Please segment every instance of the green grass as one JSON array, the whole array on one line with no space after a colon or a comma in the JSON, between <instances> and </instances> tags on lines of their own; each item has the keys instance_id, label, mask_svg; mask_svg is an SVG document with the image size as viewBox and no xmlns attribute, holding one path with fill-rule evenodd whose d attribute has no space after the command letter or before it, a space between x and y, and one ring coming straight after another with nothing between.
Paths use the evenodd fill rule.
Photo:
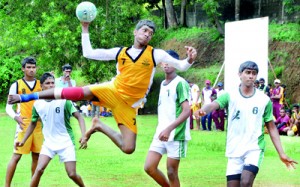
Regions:
<instances>
[{"instance_id":1,"label":"green grass","mask_svg":"<svg viewBox=\"0 0 300 187\"><path fill-rule=\"evenodd\" d=\"M137 147L135 153L131 155L124 154L104 135L100 133L96 133L92 136L87 150L77 150L77 171L82 177L87 187L111 187L115 186L122 187L152 187L157 185L143 170L144 162L156 127L157 119L157 115L145 115L143 116L138 116L138 127ZM181 160L179 171L180 180L183 187L197 187L201 186L206 187L225 186L226 182L225 175L227 159L224 157L225 145L225 132L211 132L191 131L192 139L189 143L187 158ZM263 163L255 182L255 186L300 186L300 169L296 170L288 171L277 155L268 135L266 135L267 149ZM6 168L12 154L14 133L15 131L15 122L11 120L8 116L2 115L0 118L0 144L2 145L0 151L1 158L0 167L0 186L4 186ZM63 164L59 163L57 155L50 163L43 176L40 183L40 187L71 186L76 186L67 176ZM30 180L30 155L24 155L18 165L13 181L12 186L29 186ZM296 137L281 137L284 149L293 158L300 161L300 138ZM105 123L117 129L113 117L101 118ZM76 137L80 138L80 131L75 119L71 119ZM166 160L164 156L159 167L166 174ZM85 118L88 129L91 123L91 118Z\"/></svg>"}]
</instances>

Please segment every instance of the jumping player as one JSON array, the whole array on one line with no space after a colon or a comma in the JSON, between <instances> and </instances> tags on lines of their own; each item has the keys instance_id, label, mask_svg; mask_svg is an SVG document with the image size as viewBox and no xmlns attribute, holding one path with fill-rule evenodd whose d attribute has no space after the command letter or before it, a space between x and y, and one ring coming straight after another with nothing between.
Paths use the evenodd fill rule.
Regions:
<instances>
[{"instance_id":1,"label":"jumping player","mask_svg":"<svg viewBox=\"0 0 300 187\"><path fill-rule=\"evenodd\" d=\"M134 152L136 145L136 136L137 130L136 113L135 109L144 99L147 95L150 89L155 71L156 66L163 62L165 62L179 70L187 70L193 63L197 55L196 50L192 47L186 46L187 58L183 60L178 60L172 57L162 49L155 49L148 44L152 37L155 31L155 25L152 21L146 20L140 20L136 26L134 32L134 44L130 47L119 47L108 49L93 49L90 42L88 30L89 23L82 23L82 39L83 55L88 58L102 61L117 60L117 75L111 82L107 82L95 85L91 85L83 87L65 88L59 88L51 89L41 92L28 95L11 95L9 103L25 102L37 99L68 99L73 101L84 100L94 100L100 102L100 105L111 109L114 117L117 123L121 133L115 131L95 118L93 120L93 125L90 130L86 133L88 139L94 131L99 131L105 134L125 153L130 154Z\"/></svg>"},{"instance_id":2,"label":"jumping player","mask_svg":"<svg viewBox=\"0 0 300 187\"><path fill-rule=\"evenodd\" d=\"M272 104L268 96L254 88L254 81L256 80L259 69L256 63L251 61L246 61L239 66L239 75L241 82L240 87L232 92L223 94L210 104L204 106L194 114L198 117L217 109L228 107L228 126L227 131L226 154L228 158L227 170L226 174L227 178L227 186L229 187L252 186L255 178L259 170L260 165L262 162L265 150L264 129L263 121L268 129L272 141L279 155L282 162L288 167L294 167L297 162L289 158L284 152L282 147L277 129L273 121L272 108Z\"/></svg>"}]
</instances>

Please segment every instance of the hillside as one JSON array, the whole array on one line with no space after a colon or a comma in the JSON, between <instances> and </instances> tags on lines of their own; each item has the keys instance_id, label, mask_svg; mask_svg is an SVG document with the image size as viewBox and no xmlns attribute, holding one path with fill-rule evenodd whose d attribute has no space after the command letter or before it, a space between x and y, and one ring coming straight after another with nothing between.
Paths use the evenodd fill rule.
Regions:
<instances>
[{"instance_id":1,"label":"hillside","mask_svg":"<svg viewBox=\"0 0 300 187\"><path fill-rule=\"evenodd\" d=\"M300 102L300 42L287 42L269 41L269 59L277 77L277 78L281 79L282 83L287 85L287 97L291 104L292 103ZM197 61L194 67L197 68L209 67L217 63L221 65L224 59L224 42L215 42L209 43L200 39L187 40L178 42L174 39L162 43L160 47L164 49L173 49L179 52L180 56L185 56L184 46L189 45L193 46L197 49L198 53ZM271 66L269 66L269 82L273 84L274 76L271 70Z\"/></svg>"}]
</instances>

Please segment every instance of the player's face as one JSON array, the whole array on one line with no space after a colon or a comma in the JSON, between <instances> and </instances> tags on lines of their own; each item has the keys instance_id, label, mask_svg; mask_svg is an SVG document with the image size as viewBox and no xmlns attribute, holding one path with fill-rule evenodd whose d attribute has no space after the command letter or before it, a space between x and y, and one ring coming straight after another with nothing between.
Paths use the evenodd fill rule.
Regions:
<instances>
[{"instance_id":1,"label":"player's face","mask_svg":"<svg viewBox=\"0 0 300 187\"><path fill-rule=\"evenodd\" d=\"M135 41L141 46L149 45L148 44L150 40L151 40L154 33L153 34L153 29L146 25L143 25L140 29L136 30L134 30Z\"/></svg>"},{"instance_id":2,"label":"player's face","mask_svg":"<svg viewBox=\"0 0 300 187\"><path fill-rule=\"evenodd\" d=\"M71 75L72 70L67 69L63 72L64 76L65 77L70 77Z\"/></svg>"},{"instance_id":3,"label":"player's face","mask_svg":"<svg viewBox=\"0 0 300 187\"><path fill-rule=\"evenodd\" d=\"M164 72L167 74L173 73L175 70L175 68L171 66L166 63L162 63L161 66Z\"/></svg>"},{"instance_id":4,"label":"player's face","mask_svg":"<svg viewBox=\"0 0 300 187\"><path fill-rule=\"evenodd\" d=\"M30 77L35 77L36 73L36 65L32 64L25 64L25 65L24 69L22 66L22 71L24 72L25 76Z\"/></svg>"},{"instance_id":5,"label":"player's face","mask_svg":"<svg viewBox=\"0 0 300 187\"><path fill-rule=\"evenodd\" d=\"M239 73L239 74L242 84L248 87L253 87L254 85L254 83L257 77L257 72L256 70L246 69L241 73Z\"/></svg>"},{"instance_id":6,"label":"player's face","mask_svg":"<svg viewBox=\"0 0 300 187\"><path fill-rule=\"evenodd\" d=\"M55 80L52 78L50 77L46 79L42 85L42 89L45 90L50 89L55 87Z\"/></svg>"},{"instance_id":7,"label":"player's face","mask_svg":"<svg viewBox=\"0 0 300 187\"><path fill-rule=\"evenodd\" d=\"M280 110L280 116L283 117L284 117L286 113L285 114L285 110Z\"/></svg>"}]
</instances>

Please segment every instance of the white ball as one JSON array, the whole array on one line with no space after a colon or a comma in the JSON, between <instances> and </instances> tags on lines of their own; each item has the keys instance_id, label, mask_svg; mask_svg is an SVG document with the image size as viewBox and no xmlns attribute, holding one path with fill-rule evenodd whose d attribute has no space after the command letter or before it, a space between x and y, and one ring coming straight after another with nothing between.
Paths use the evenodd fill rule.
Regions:
<instances>
[{"instance_id":1,"label":"white ball","mask_svg":"<svg viewBox=\"0 0 300 187\"><path fill-rule=\"evenodd\" d=\"M288 130L287 133L288 136L294 136L295 134L293 130Z\"/></svg>"},{"instance_id":2,"label":"white ball","mask_svg":"<svg viewBox=\"0 0 300 187\"><path fill-rule=\"evenodd\" d=\"M76 9L76 15L78 19L82 22L90 22L94 20L96 18L97 12L96 6L93 3L86 1L79 3Z\"/></svg>"}]
</instances>

